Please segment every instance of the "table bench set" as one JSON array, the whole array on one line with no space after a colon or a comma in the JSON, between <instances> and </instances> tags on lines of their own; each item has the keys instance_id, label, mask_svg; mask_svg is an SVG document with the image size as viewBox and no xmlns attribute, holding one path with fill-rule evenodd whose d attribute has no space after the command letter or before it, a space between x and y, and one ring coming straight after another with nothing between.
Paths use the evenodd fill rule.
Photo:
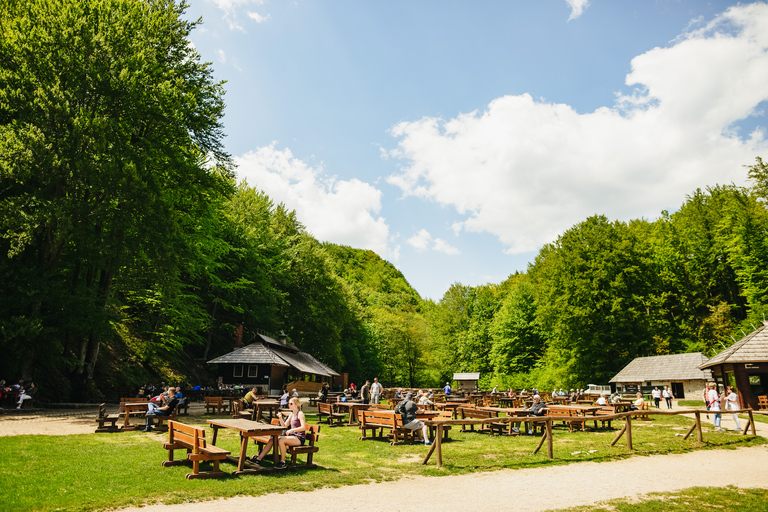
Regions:
<instances>
[{"instance_id":1,"label":"table bench set","mask_svg":"<svg viewBox=\"0 0 768 512\"><path fill-rule=\"evenodd\" d=\"M168 440L162 445L168 452L168 459L162 463L163 467L183 464L192 466L192 472L186 475L187 479L202 478L221 478L229 475L220 469L220 461L236 464L236 470L230 473L235 476L247 474L262 474L280 470L275 467L263 467L250 461L247 456L247 449L251 441L263 445L271 439L273 443L273 460L276 466L279 459L278 437L283 434L283 428L276 419L270 424L240 418L236 419L216 419L206 420L212 429L211 443L205 441L205 429L188 425L174 421L169 421ZM313 455L320 450L316 445L319 435L320 426L308 425L305 445L290 447L286 454L291 456L290 468L314 469L318 466L313 463ZM234 429L239 432L240 442L240 450L238 456L233 456L231 452L216 445L219 429ZM174 450L186 450L186 459L174 460ZM211 471L201 471L200 462L212 463L213 467ZM297 459L299 455L306 456L306 464L297 465Z\"/></svg>"}]
</instances>

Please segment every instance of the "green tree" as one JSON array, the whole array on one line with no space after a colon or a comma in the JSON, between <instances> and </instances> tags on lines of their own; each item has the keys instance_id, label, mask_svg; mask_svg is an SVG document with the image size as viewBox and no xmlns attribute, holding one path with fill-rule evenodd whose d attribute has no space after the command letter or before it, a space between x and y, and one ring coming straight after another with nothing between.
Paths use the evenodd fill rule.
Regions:
<instances>
[{"instance_id":1,"label":"green tree","mask_svg":"<svg viewBox=\"0 0 768 512\"><path fill-rule=\"evenodd\" d=\"M13 298L1 325L25 375L31 375L35 363L56 354L71 359L73 372L83 378L81 389L89 388L102 340L112 332L110 307L112 284L126 264L146 260L176 276L193 249L201 218L211 216L212 203L231 188L226 177L229 160L221 145L222 89L189 42L188 35L195 25L182 19L185 5L169 0L7 0L0 12L0 232L2 236L2 276L22 273L25 279L5 281L2 295Z\"/></svg>"}]
</instances>

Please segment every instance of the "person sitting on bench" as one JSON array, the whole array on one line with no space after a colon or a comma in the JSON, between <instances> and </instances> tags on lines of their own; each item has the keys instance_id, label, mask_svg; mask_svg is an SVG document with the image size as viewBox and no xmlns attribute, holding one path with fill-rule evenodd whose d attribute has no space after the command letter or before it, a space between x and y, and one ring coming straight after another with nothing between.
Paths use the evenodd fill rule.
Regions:
<instances>
[{"instance_id":1,"label":"person sitting on bench","mask_svg":"<svg viewBox=\"0 0 768 512\"><path fill-rule=\"evenodd\" d=\"M423 421L417 420L416 416L419 406L412 401L414 395L410 392L405 394L405 398L399 403L395 409L395 413L400 413L402 420L402 428L413 431L421 428L424 442L425 445L431 445L429 438L429 428Z\"/></svg>"},{"instance_id":2,"label":"person sitting on bench","mask_svg":"<svg viewBox=\"0 0 768 512\"><path fill-rule=\"evenodd\" d=\"M163 406L159 406L155 403L151 402L148 403L148 411L146 415L146 421L145 432L152 432L153 417L158 416L167 416L171 414L179 403L179 401L175 396Z\"/></svg>"},{"instance_id":3,"label":"person sitting on bench","mask_svg":"<svg viewBox=\"0 0 768 512\"><path fill-rule=\"evenodd\" d=\"M258 392L258 388L254 386L251 391L246 393L242 400L243 404L243 408L252 409L254 402L257 398Z\"/></svg>"},{"instance_id":4,"label":"person sitting on bench","mask_svg":"<svg viewBox=\"0 0 768 512\"><path fill-rule=\"evenodd\" d=\"M303 446L306 441L306 434L307 426L304 413L300 409L300 399L297 397L293 397L288 400L288 405L291 412L287 414L283 411L278 411L277 418L280 422L281 426L286 427L285 434L278 437L281 460L274 468L281 469L286 468L286 455L289 446ZM251 459L253 463L260 465L263 459L269 452L272 449L273 443L271 436L270 439L266 444L259 455ZM287 421L283 420L287 417Z\"/></svg>"}]
</instances>

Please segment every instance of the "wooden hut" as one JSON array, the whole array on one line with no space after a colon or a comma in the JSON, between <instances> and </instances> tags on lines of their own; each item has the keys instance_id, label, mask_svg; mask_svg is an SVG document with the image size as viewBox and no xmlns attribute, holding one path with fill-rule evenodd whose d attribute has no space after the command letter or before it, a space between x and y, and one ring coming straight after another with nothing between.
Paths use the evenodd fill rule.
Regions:
<instances>
[{"instance_id":1,"label":"wooden hut","mask_svg":"<svg viewBox=\"0 0 768 512\"><path fill-rule=\"evenodd\" d=\"M296 388L299 393L315 394L325 381L330 383L339 374L307 353L301 351L295 346L287 341L284 335L278 336L278 340L262 334L256 334L250 344L208 361L208 363L217 365L218 376L224 385L239 384L247 387L258 386L265 392L272 395L279 394L281 387L285 384L291 389Z\"/></svg>"},{"instance_id":2,"label":"wooden hut","mask_svg":"<svg viewBox=\"0 0 768 512\"><path fill-rule=\"evenodd\" d=\"M741 407L759 408L759 396L768 394L768 322L763 321L763 325L742 338L701 365L700 368L711 370L720 390L723 390L725 385L733 385L738 392Z\"/></svg>"},{"instance_id":3,"label":"wooden hut","mask_svg":"<svg viewBox=\"0 0 768 512\"><path fill-rule=\"evenodd\" d=\"M661 389L665 386L669 386L675 398L679 399L687 397L695 399L701 397L701 393L706 383L712 379L711 371L699 369L701 365L708 359L701 352L680 354L642 357L634 359L608 382L616 386L617 391L624 394L633 394L639 392L647 393L655 387Z\"/></svg>"},{"instance_id":4,"label":"wooden hut","mask_svg":"<svg viewBox=\"0 0 768 512\"><path fill-rule=\"evenodd\" d=\"M456 390L466 392L470 392L476 390L478 386L478 382L480 378L480 372L474 373L453 373L453 380L457 383Z\"/></svg>"}]
</instances>

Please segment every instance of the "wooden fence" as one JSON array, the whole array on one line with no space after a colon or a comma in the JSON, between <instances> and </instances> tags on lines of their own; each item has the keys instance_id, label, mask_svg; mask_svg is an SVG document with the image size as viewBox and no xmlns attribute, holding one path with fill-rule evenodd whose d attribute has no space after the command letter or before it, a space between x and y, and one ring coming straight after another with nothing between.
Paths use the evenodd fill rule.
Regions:
<instances>
[{"instance_id":1,"label":"wooden fence","mask_svg":"<svg viewBox=\"0 0 768 512\"><path fill-rule=\"evenodd\" d=\"M627 448L633 451L632 440L632 416L695 414L694 422L683 438L684 441L690 436L694 429L697 430L697 437L699 444L704 442L701 420L701 414L714 414L714 411L704 411L696 409L690 410L668 411L654 411L650 410L634 411L605 415L577 417L566 415L554 415L526 417L518 417L512 416L483 419L439 419L425 420L425 424L436 428L435 440L421 464L426 465L433 453L437 451L437 465L442 467L442 449L443 427L454 425L480 425L490 423L530 422L536 424L544 424L545 429L540 441L533 454L537 453L546 441L548 458L553 460L553 422L562 421L568 422L581 421L592 421L625 420L625 424L610 444L610 446L614 446L622 436L626 435ZM748 413L748 419L742 430L742 435L746 435L751 427L751 435L756 435L752 409L733 410L721 411L720 414L729 414Z\"/></svg>"}]
</instances>

